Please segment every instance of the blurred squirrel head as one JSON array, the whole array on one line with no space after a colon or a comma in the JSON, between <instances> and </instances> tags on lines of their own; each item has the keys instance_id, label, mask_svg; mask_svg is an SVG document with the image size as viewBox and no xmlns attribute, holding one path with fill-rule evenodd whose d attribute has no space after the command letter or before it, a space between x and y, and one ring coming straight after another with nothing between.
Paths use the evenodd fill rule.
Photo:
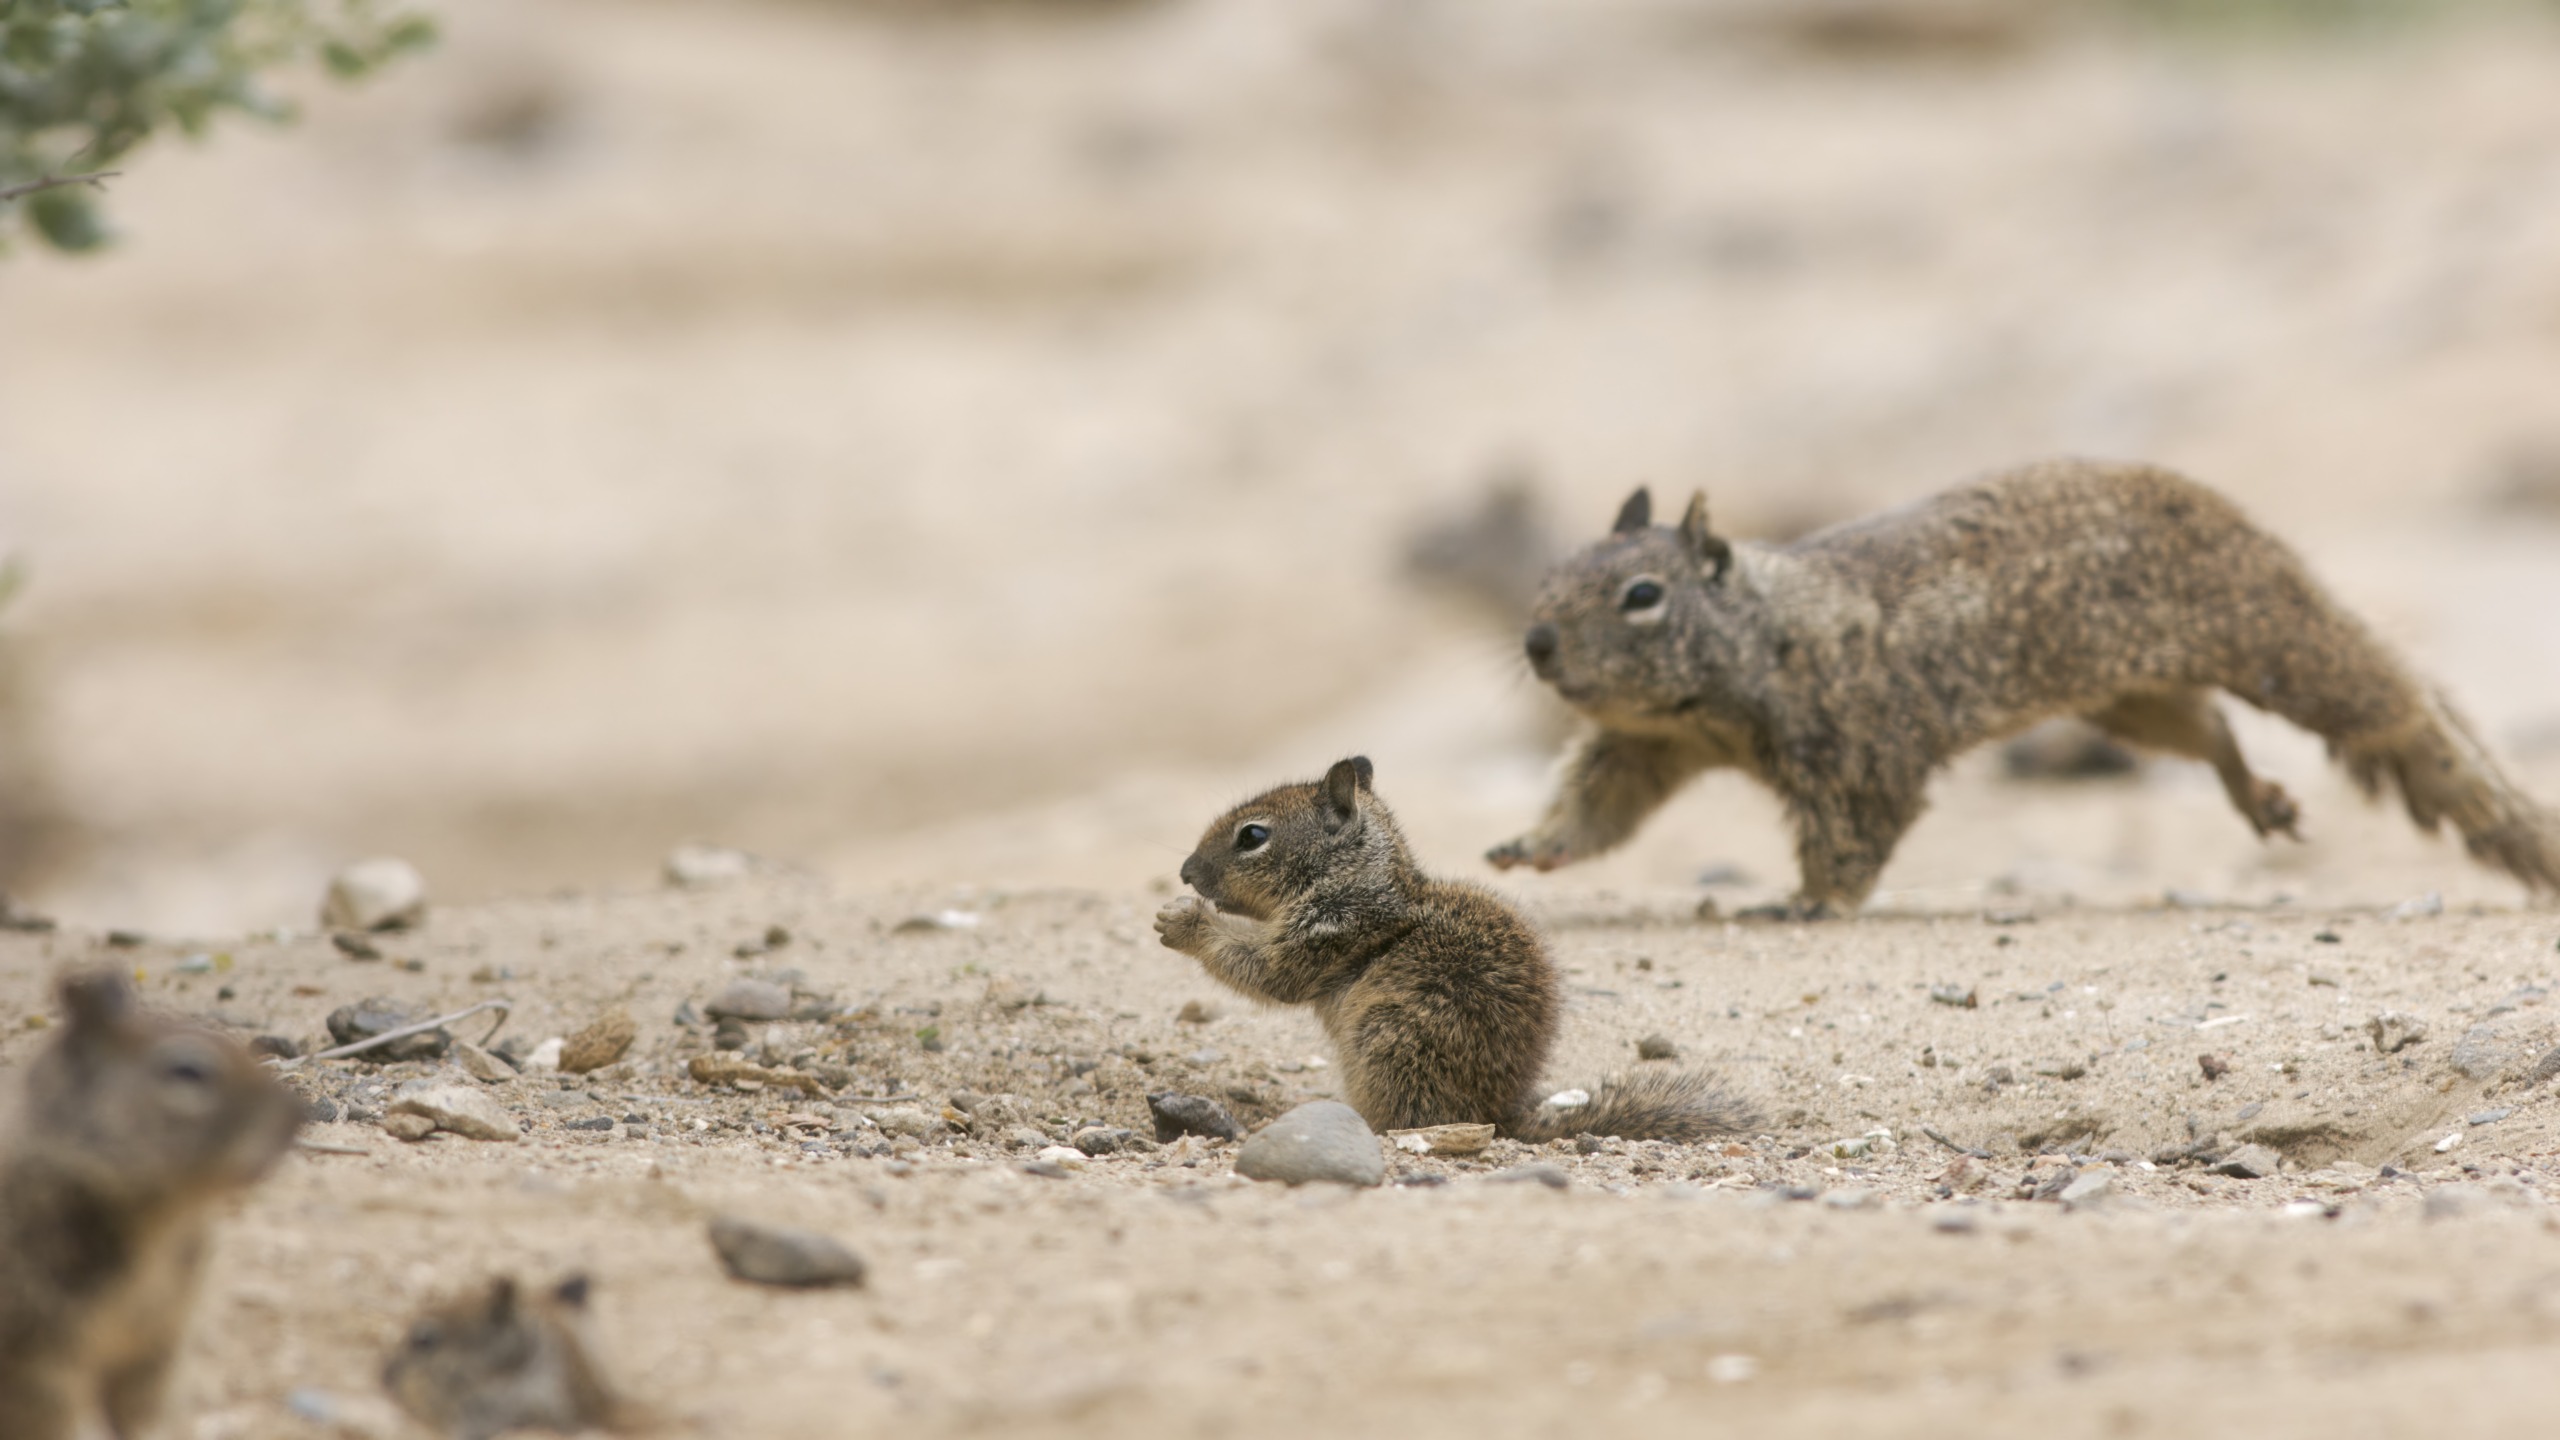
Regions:
<instances>
[{"instance_id":1,"label":"blurred squirrel head","mask_svg":"<svg viewBox=\"0 0 2560 1440\"><path fill-rule=\"evenodd\" d=\"M140 1008L127 981L102 969L68 972L56 984L66 1023L60 1036L32 1062L27 1073L19 1147L40 1151L52 1164L103 1195L139 1205L204 1196L247 1186L263 1176L288 1149L301 1120L301 1102L260 1062L228 1039Z\"/></svg>"},{"instance_id":2,"label":"blurred squirrel head","mask_svg":"<svg viewBox=\"0 0 2560 1440\"><path fill-rule=\"evenodd\" d=\"M573 1275L546 1291L527 1296L512 1277L498 1276L480 1287L434 1305L414 1320L381 1374L385 1389L413 1416L443 1435L473 1440L520 1428L579 1429L610 1420L614 1403L582 1340L590 1285L585 1275Z\"/></svg>"},{"instance_id":3,"label":"blurred squirrel head","mask_svg":"<svg viewBox=\"0 0 2560 1440\"><path fill-rule=\"evenodd\" d=\"M1640 487L1623 505L1609 535L1556 567L1543 584L1523 646L1531 669L1566 701L1599 718L1619 721L1676 715L1694 704L1719 657L1734 649L1735 621L1751 603L1736 573L1734 548L1710 529L1705 496L1696 494L1676 527L1653 524L1650 492Z\"/></svg>"},{"instance_id":4,"label":"blurred squirrel head","mask_svg":"<svg viewBox=\"0 0 2560 1440\"><path fill-rule=\"evenodd\" d=\"M1349 757L1334 764L1320 781L1277 787L1236 806L1211 823L1179 872L1183 881L1223 912L1268 921L1284 903L1348 872L1392 873L1402 858L1402 841L1389 811L1373 792L1373 767L1366 757Z\"/></svg>"}]
</instances>

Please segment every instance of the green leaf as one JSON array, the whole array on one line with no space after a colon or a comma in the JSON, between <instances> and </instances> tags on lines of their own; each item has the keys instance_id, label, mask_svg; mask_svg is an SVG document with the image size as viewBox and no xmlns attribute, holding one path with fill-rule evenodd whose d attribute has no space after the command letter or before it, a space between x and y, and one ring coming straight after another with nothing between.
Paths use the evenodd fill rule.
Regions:
<instances>
[{"instance_id":1,"label":"green leaf","mask_svg":"<svg viewBox=\"0 0 2560 1440\"><path fill-rule=\"evenodd\" d=\"M100 248L113 238L87 193L78 187L66 187L40 192L25 201L29 220L47 242L62 251L77 253Z\"/></svg>"}]
</instances>

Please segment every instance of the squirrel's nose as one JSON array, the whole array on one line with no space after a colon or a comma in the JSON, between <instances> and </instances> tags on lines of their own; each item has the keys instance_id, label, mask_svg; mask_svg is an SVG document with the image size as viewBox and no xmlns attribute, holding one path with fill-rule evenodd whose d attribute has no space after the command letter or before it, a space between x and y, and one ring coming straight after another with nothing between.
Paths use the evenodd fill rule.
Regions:
<instances>
[{"instance_id":1,"label":"squirrel's nose","mask_svg":"<svg viewBox=\"0 0 2560 1440\"><path fill-rule=\"evenodd\" d=\"M1199 858L1195 855L1186 858L1179 870L1179 877L1185 884L1196 888L1198 884Z\"/></svg>"},{"instance_id":2,"label":"squirrel's nose","mask_svg":"<svg viewBox=\"0 0 2560 1440\"><path fill-rule=\"evenodd\" d=\"M1553 660L1559 644L1559 633L1552 624L1542 622L1532 625L1527 631L1524 642L1525 652L1533 668L1543 673Z\"/></svg>"}]
</instances>

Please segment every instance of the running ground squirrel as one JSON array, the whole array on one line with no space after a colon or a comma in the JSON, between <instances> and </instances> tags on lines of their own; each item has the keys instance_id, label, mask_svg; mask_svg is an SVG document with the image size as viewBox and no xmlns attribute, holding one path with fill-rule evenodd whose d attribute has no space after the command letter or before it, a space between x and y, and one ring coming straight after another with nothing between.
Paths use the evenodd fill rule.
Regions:
<instances>
[{"instance_id":1,"label":"running ground squirrel","mask_svg":"<svg viewBox=\"0 0 2560 1440\"><path fill-rule=\"evenodd\" d=\"M1790 909L1808 917L1854 909L1868 896L1898 840L1922 811L1928 775L1963 751L2052 715L2080 715L2133 744L2210 762L2237 810L2260 835L2296 834L2297 808L2281 787L2251 773L2211 696L2217 687L2316 733L2367 794L2394 787L2421 828L2452 820L2473 855L2542 891L2560 890L2560 824L2506 779L2462 720L2320 587L2295 555L2215 492L2160 468L2066 460L2032 465L1782 546L1730 543L1712 533L1701 494L1676 527L1653 527L1645 490L1630 497L1610 536L1560 567L1546 582L1524 644L1534 671L1594 724L1565 758L1559 793L1537 829L1488 852L1496 867L1555 868L1611 850L1689 778L1714 767L1740 767L1779 793L1796 828L1801 887Z\"/></svg>"},{"instance_id":2,"label":"running ground squirrel","mask_svg":"<svg viewBox=\"0 0 2560 1440\"><path fill-rule=\"evenodd\" d=\"M244 1050L218 1037L137 1009L128 985L110 971L66 975L58 991L68 1024L27 1069L20 1124L0 1153L0 1435L12 1440L67 1440L97 1414L118 1438L140 1435L157 1414L204 1260L215 1203L261 1178L289 1146L300 1119L299 1101Z\"/></svg>"},{"instance_id":3,"label":"running ground squirrel","mask_svg":"<svg viewBox=\"0 0 2560 1440\"><path fill-rule=\"evenodd\" d=\"M413 1416L448 1440L487 1440L503 1432L532 1428L564 1433L637 1424L641 1418L604 1379L586 1338L589 1280L581 1274L527 1298L511 1278L499 1277L472 1291L433 1305L413 1323L382 1372L385 1389Z\"/></svg>"},{"instance_id":4,"label":"running ground squirrel","mask_svg":"<svg viewBox=\"0 0 2560 1440\"><path fill-rule=\"evenodd\" d=\"M1555 971L1537 934L1507 903L1479 886L1429 878L1419 869L1387 806L1373 793L1370 761L1356 757L1335 763L1321 782L1278 786L1213 821L1179 873L1199 893L1166 903L1154 922L1165 946L1198 958L1212 977L1255 1000L1312 1006L1338 1054L1346 1100L1377 1130L1459 1123L1493 1123L1506 1135L1535 1142L1585 1133L1689 1141L1746 1128L1755 1121L1750 1108L1695 1072L1649 1071L1596 1086L1588 1103L1568 1109L1540 1106L1538 1077L1554 1042L1561 1000Z\"/></svg>"}]
</instances>

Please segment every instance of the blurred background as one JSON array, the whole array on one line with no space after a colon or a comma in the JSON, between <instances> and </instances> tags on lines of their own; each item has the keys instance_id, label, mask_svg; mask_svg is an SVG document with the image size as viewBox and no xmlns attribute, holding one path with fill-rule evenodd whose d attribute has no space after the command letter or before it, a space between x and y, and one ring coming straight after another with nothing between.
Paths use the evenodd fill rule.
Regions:
<instances>
[{"instance_id":1,"label":"blurred background","mask_svg":"<svg viewBox=\"0 0 2560 1440\"><path fill-rule=\"evenodd\" d=\"M678 840L727 843L867 886L1124 885L1168 874L1212 812L1243 792L1365 749L1431 863L1455 869L1534 819L1564 723L1516 659L1518 593L1546 557L1597 535L1628 488L1703 489L1732 533L1781 537L2055 451L2164 461L2234 494L2455 695L2541 792L2560 797L2560 8L2542 0L1045 0L431 0L444 41L352 88L299 79L303 122L154 144L115 186L119 246L84 260L23 248L0 264L0 546L22 578L0 621L0 887L62 920L192 934L307 923L328 872L376 851L415 860L442 899L648 882ZM2309 846L2260 848L2199 766L2164 763L2094 781L2012 779L1995 754L1962 765L1886 880L1885 905L1977 905L2001 894L2395 900L2424 889L2510 902L2516 891L2351 799L2309 739L2251 716L2243 741L2307 802ZM1622 856L1551 880L1764 899L1793 881L1775 805L1727 776L1706 781Z\"/></svg>"}]
</instances>

